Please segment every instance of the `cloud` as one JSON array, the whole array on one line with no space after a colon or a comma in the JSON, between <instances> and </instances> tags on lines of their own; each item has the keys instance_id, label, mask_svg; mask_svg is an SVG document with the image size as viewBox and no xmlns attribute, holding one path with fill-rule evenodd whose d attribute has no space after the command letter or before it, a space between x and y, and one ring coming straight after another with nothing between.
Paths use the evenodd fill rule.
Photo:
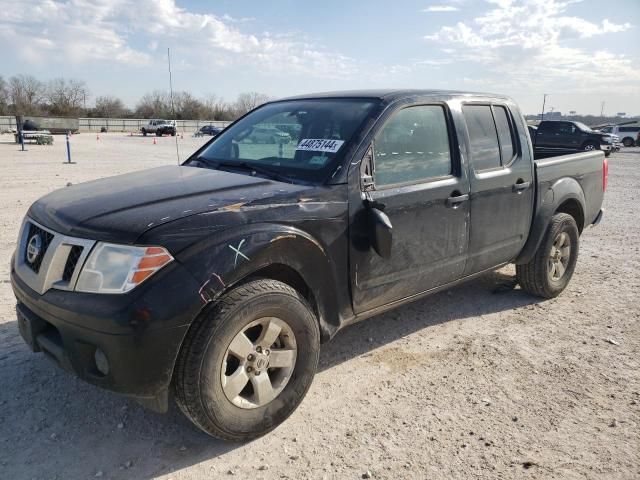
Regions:
<instances>
[{"instance_id":1,"label":"cloud","mask_svg":"<svg viewBox=\"0 0 640 480\"><path fill-rule=\"evenodd\" d=\"M421 10L424 12L452 12L457 11L460 9L459 8L452 5L433 5Z\"/></svg>"},{"instance_id":2,"label":"cloud","mask_svg":"<svg viewBox=\"0 0 640 480\"><path fill-rule=\"evenodd\" d=\"M573 46L579 40L625 31L633 27L628 23L618 24L606 19L596 23L578 17L565 15L568 5L576 1L545 0L517 1L513 0L490 0L493 8L469 22L462 22L442 27L434 33L425 36L426 40L438 43L464 62L479 63L493 72L499 79L497 83L514 87L525 84L531 87L553 84L561 88L588 91L598 88L615 87L630 91L640 82L640 71L629 58L603 49L595 52Z\"/></svg>"},{"instance_id":3,"label":"cloud","mask_svg":"<svg viewBox=\"0 0 640 480\"><path fill-rule=\"evenodd\" d=\"M346 76L354 73L357 62L337 52L332 52L292 34L274 35L267 33L246 33L239 26L250 23L251 19L192 12L176 5L174 0L32 0L27 8L16 8L14 0L0 0L0 9L3 13L0 23L0 38L4 43L8 42L33 63L60 62L79 64L95 61L106 60L132 66L147 66L160 60L160 54L168 45L185 59L184 65L194 64L200 68L239 65L275 72L291 74L312 72L319 77ZM35 47L34 41L43 41L43 47Z\"/></svg>"}]
</instances>

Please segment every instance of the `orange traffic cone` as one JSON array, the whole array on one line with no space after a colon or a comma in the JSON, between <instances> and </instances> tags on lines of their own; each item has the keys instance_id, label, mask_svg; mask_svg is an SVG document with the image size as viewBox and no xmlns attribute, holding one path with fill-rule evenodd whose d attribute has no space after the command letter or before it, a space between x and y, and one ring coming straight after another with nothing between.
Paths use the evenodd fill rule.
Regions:
<instances>
[{"instance_id":1,"label":"orange traffic cone","mask_svg":"<svg viewBox=\"0 0 640 480\"><path fill-rule=\"evenodd\" d=\"M156 138L153 138L153 144L156 145Z\"/></svg>"}]
</instances>

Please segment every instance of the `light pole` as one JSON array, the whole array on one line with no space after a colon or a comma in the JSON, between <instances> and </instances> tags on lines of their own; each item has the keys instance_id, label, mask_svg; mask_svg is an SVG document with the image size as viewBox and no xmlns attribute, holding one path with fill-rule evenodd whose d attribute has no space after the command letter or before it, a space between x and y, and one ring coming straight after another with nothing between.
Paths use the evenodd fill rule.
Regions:
<instances>
[{"instance_id":1,"label":"light pole","mask_svg":"<svg viewBox=\"0 0 640 480\"><path fill-rule=\"evenodd\" d=\"M541 117L541 122L543 121L544 117L544 113L546 101L548 94L544 94L543 97L543 101Z\"/></svg>"}]
</instances>

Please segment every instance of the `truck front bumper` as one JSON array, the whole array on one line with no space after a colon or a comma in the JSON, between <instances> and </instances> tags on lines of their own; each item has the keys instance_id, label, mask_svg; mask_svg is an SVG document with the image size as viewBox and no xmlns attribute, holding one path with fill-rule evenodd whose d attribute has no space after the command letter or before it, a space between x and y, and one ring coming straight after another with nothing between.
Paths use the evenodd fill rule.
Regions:
<instances>
[{"instance_id":1,"label":"truck front bumper","mask_svg":"<svg viewBox=\"0 0 640 480\"><path fill-rule=\"evenodd\" d=\"M607 152L609 152L613 149L612 144L601 144L600 146L600 150Z\"/></svg>"},{"instance_id":2,"label":"truck front bumper","mask_svg":"<svg viewBox=\"0 0 640 480\"><path fill-rule=\"evenodd\" d=\"M12 268L11 281L17 301L16 309L19 329L24 340L34 352L43 352L59 366L92 384L133 398L153 410L166 412L169 387L175 362L183 339L190 324L203 305L194 279L180 266L168 272L158 272L158 281L152 278L144 290L134 295L101 295L51 289L41 296L23 282Z\"/></svg>"}]
</instances>

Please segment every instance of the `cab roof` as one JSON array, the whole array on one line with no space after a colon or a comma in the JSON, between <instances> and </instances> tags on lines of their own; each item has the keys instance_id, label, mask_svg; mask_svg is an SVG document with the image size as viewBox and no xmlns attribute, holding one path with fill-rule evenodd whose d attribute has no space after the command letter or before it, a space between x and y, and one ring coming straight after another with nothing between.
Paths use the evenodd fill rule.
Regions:
<instances>
[{"instance_id":1,"label":"cab roof","mask_svg":"<svg viewBox=\"0 0 640 480\"><path fill-rule=\"evenodd\" d=\"M407 98L431 96L448 97L457 96L490 98L509 99L507 96L497 94L462 91L425 89L368 89L363 90L353 90L335 91L314 93L294 96L279 99L276 101L289 100L299 100L329 98L365 98L378 99L387 102L391 102Z\"/></svg>"}]
</instances>

